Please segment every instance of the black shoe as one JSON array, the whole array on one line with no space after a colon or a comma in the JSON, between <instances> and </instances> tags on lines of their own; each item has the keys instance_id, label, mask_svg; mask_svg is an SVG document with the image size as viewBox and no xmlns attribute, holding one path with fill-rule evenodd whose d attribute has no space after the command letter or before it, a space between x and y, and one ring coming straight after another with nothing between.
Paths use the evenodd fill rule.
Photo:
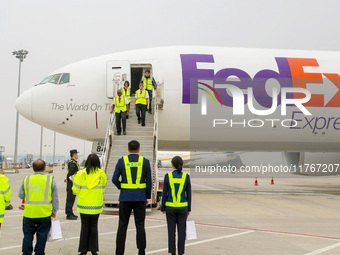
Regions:
<instances>
[{"instance_id":1,"label":"black shoe","mask_svg":"<svg viewBox=\"0 0 340 255\"><path fill-rule=\"evenodd\" d=\"M138 124L142 123L140 122L142 121L138 120Z\"/></svg>"},{"instance_id":2,"label":"black shoe","mask_svg":"<svg viewBox=\"0 0 340 255\"><path fill-rule=\"evenodd\" d=\"M70 215L72 216L67 216L66 219L69 220L77 220L78 217L74 215Z\"/></svg>"},{"instance_id":3,"label":"black shoe","mask_svg":"<svg viewBox=\"0 0 340 255\"><path fill-rule=\"evenodd\" d=\"M141 126L145 126L145 124L141 124Z\"/></svg>"},{"instance_id":4,"label":"black shoe","mask_svg":"<svg viewBox=\"0 0 340 255\"><path fill-rule=\"evenodd\" d=\"M126 131L123 131L123 135L126 135Z\"/></svg>"},{"instance_id":5,"label":"black shoe","mask_svg":"<svg viewBox=\"0 0 340 255\"><path fill-rule=\"evenodd\" d=\"M91 251L92 255L98 255L98 253L96 252L92 252Z\"/></svg>"},{"instance_id":6,"label":"black shoe","mask_svg":"<svg viewBox=\"0 0 340 255\"><path fill-rule=\"evenodd\" d=\"M73 214L72 216L78 218L78 216Z\"/></svg>"},{"instance_id":7,"label":"black shoe","mask_svg":"<svg viewBox=\"0 0 340 255\"><path fill-rule=\"evenodd\" d=\"M13 206L11 204L7 206L6 205L5 210L12 210L13 208Z\"/></svg>"},{"instance_id":8,"label":"black shoe","mask_svg":"<svg viewBox=\"0 0 340 255\"><path fill-rule=\"evenodd\" d=\"M121 133L117 133L117 135L121 135Z\"/></svg>"}]
</instances>

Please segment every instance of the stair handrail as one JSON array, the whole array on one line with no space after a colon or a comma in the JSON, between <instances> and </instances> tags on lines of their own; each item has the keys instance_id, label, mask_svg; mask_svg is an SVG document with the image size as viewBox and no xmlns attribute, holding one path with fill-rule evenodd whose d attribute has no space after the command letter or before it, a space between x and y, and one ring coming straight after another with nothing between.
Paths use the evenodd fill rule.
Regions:
<instances>
[{"instance_id":1,"label":"stair handrail","mask_svg":"<svg viewBox=\"0 0 340 255\"><path fill-rule=\"evenodd\" d=\"M153 132L154 148L154 161L155 177L156 183L153 184L153 187L157 192L158 188L158 152L157 154L158 150L158 110L157 97L155 97L154 104L154 128ZM156 203L157 201L157 196L156 194L155 201Z\"/></svg>"},{"instance_id":2,"label":"stair handrail","mask_svg":"<svg viewBox=\"0 0 340 255\"><path fill-rule=\"evenodd\" d=\"M115 114L116 113L112 113L109 119L107 128L106 135L104 143L104 148L102 154L102 168L107 174L108 157L110 153L113 139L114 133Z\"/></svg>"}]
</instances>

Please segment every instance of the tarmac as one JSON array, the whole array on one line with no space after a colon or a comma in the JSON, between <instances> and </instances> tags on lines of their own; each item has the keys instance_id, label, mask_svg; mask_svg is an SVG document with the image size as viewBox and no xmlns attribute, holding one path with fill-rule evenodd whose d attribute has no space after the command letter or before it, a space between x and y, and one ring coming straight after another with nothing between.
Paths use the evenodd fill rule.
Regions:
<instances>
[{"instance_id":1,"label":"tarmac","mask_svg":"<svg viewBox=\"0 0 340 255\"><path fill-rule=\"evenodd\" d=\"M340 254L340 176L328 176L307 177L294 175L287 174L241 175L209 176L205 178L191 178L192 186L192 205L191 220L195 221L198 239L186 241L186 254L199 255L213 254L232 255L266 254L275 255L302 255L321 254L325 255ZM6 174L12 189L12 200L13 210L6 211L0 234L0 254L21 254L22 235L22 219L23 211L17 208L22 204L17 195L24 176L33 173L33 169L20 169L19 173ZM63 239L47 243L46 254L78 254L78 248L80 228L80 219L73 221L66 220L64 211L66 194L66 186L63 181L66 175L66 170L55 166L53 174L58 185L60 209L57 214L57 220L60 220L63 234ZM167 228L165 216L156 208L147 213L146 220L147 246L146 254L167 254ZM118 216L109 212L103 212L99 219L99 255L115 254L115 242L118 223ZM137 254L136 241L136 233L132 215L128 231L125 255ZM159 174L160 178L170 169L162 169ZM253 185L256 177L258 181L258 186ZM274 183L270 184L273 176Z\"/></svg>"}]
</instances>

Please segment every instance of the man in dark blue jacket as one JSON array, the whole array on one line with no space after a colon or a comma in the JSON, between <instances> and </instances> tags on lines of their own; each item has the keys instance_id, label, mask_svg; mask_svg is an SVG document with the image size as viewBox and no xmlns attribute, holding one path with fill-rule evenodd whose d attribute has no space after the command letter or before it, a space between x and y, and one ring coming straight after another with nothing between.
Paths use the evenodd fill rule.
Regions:
<instances>
[{"instance_id":1,"label":"man in dark blue jacket","mask_svg":"<svg viewBox=\"0 0 340 255\"><path fill-rule=\"evenodd\" d=\"M123 255L125 248L126 233L131 213L133 209L137 235L137 247L139 251L138 255L144 255L146 246L145 219L145 210L147 203L147 199L151 198L152 181L150 164L149 160L139 155L140 149L139 141L133 140L128 143L129 155L125 156L118 160L112 180L116 187L121 190L119 200L120 201L119 208L119 223L116 242L116 255ZM121 176L121 181L118 180Z\"/></svg>"}]
</instances>

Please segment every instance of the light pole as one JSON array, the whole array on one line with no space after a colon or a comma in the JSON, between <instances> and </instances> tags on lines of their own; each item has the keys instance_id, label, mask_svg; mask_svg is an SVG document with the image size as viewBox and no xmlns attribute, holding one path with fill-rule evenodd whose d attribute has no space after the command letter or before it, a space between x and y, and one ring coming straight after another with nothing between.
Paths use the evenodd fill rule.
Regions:
<instances>
[{"instance_id":1,"label":"light pole","mask_svg":"<svg viewBox=\"0 0 340 255\"><path fill-rule=\"evenodd\" d=\"M29 52L26 50L19 50L17 51L13 51L12 54L16 56L15 57L19 59L19 67L18 86L18 93L17 97L21 96L20 95L20 87L21 69L21 63L26 57L26 56ZM14 168L18 168L16 166L17 159L18 143L18 133L19 115L17 111L16 116L16 127L15 142L14 161Z\"/></svg>"}]
</instances>

